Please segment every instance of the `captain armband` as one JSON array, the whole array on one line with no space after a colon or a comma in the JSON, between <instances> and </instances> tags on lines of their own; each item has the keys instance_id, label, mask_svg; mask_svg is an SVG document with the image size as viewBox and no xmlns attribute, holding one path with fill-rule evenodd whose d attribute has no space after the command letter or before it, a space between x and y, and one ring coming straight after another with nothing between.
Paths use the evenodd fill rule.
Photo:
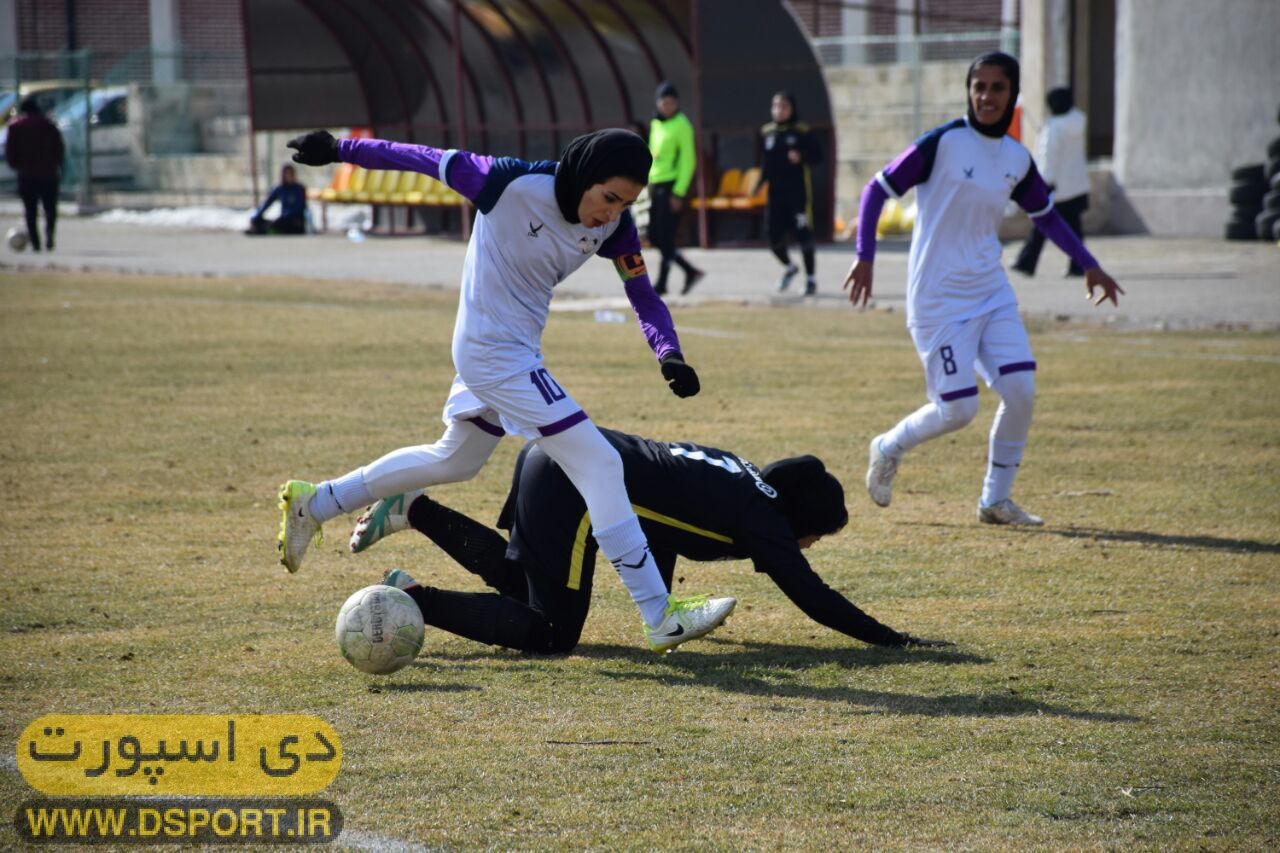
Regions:
<instances>
[{"instance_id":1,"label":"captain armband","mask_svg":"<svg viewBox=\"0 0 1280 853\"><path fill-rule=\"evenodd\" d=\"M614 264L622 281L626 282L639 276L647 275L647 271L643 257L641 253L638 252L622 256L614 259Z\"/></svg>"}]
</instances>

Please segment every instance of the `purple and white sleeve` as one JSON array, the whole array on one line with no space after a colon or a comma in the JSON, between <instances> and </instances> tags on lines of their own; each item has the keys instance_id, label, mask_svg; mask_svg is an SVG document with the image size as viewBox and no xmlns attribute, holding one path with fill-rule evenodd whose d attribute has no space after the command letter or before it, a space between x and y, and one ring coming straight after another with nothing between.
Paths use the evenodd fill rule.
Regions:
<instances>
[{"instance_id":1,"label":"purple and white sleeve","mask_svg":"<svg viewBox=\"0 0 1280 853\"><path fill-rule=\"evenodd\" d=\"M1100 266L1097 260L1092 256L1053 205L1048 188L1033 162L1026 176L1015 187L1011 197L1031 217L1035 227L1063 251L1084 271Z\"/></svg>"},{"instance_id":2,"label":"purple and white sleeve","mask_svg":"<svg viewBox=\"0 0 1280 853\"><path fill-rule=\"evenodd\" d=\"M927 179L931 164L926 156L917 145L913 144L876 175L865 187L860 200L856 245L856 253L859 260L874 262L876 246L876 229L884 203L890 197L899 198L910 189Z\"/></svg>"},{"instance_id":3,"label":"purple and white sleeve","mask_svg":"<svg viewBox=\"0 0 1280 853\"><path fill-rule=\"evenodd\" d=\"M438 180L472 202L484 187L495 158L454 149L440 149L429 146L370 139L344 139L339 141L339 157L344 162L349 162L367 169L413 171L423 173Z\"/></svg>"},{"instance_id":4,"label":"purple and white sleeve","mask_svg":"<svg viewBox=\"0 0 1280 853\"><path fill-rule=\"evenodd\" d=\"M660 362L667 355L681 356L680 345L669 310L652 286L644 262L638 235L630 216L626 214L627 220L608 238L597 252L599 256L613 260L615 267L624 283L624 290L636 316L646 340Z\"/></svg>"}]
</instances>

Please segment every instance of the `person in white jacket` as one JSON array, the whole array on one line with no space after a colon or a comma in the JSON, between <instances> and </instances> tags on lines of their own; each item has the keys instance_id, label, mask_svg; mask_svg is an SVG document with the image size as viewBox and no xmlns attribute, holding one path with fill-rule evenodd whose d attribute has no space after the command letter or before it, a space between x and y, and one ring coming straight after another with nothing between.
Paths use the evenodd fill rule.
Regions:
<instances>
[{"instance_id":1,"label":"person in white jacket","mask_svg":"<svg viewBox=\"0 0 1280 853\"><path fill-rule=\"evenodd\" d=\"M1083 244L1082 215L1088 207L1090 187L1085 149L1086 135L1086 115L1074 106L1072 91L1064 86L1049 90L1046 98L1050 115L1038 134L1035 158L1041 174L1053 193L1054 205L1070 228ZM1034 227L1011 268L1029 276L1033 276L1045 240L1043 233ZM1083 271L1073 259L1066 275L1075 277L1083 276Z\"/></svg>"}]
</instances>

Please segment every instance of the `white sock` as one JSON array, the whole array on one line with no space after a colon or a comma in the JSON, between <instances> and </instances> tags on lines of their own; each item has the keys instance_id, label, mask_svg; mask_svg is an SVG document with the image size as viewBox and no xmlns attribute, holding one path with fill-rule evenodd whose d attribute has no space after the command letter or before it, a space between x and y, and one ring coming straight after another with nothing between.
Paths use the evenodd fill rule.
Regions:
<instances>
[{"instance_id":1,"label":"white sock","mask_svg":"<svg viewBox=\"0 0 1280 853\"><path fill-rule=\"evenodd\" d=\"M361 471L369 491L377 500L417 489L445 483L460 482L472 479L483 466L501 441L502 435L494 435L473 423L455 421L448 425L443 435L433 444L400 448L387 454L363 467Z\"/></svg>"},{"instance_id":2,"label":"white sock","mask_svg":"<svg viewBox=\"0 0 1280 853\"><path fill-rule=\"evenodd\" d=\"M1015 479L1026 442L1007 442L991 439L987 473L984 481L981 502L981 506L991 506L1009 497Z\"/></svg>"},{"instance_id":3,"label":"white sock","mask_svg":"<svg viewBox=\"0 0 1280 853\"><path fill-rule=\"evenodd\" d=\"M310 504L310 511L314 518L322 524L335 517L355 511L373 502L373 498L367 489L360 468L339 478L323 482L317 485L317 492Z\"/></svg>"},{"instance_id":4,"label":"white sock","mask_svg":"<svg viewBox=\"0 0 1280 853\"><path fill-rule=\"evenodd\" d=\"M1003 399L994 419L989 441L988 466L981 497L981 505L990 506L1009 497L1028 438L1034 405L1035 390L1034 373L1027 371L1001 376L992 386Z\"/></svg>"},{"instance_id":5,"label":"white sock","mask_svg":"<svg viewBox=\"0 0 1280 853\"><path fill-rule=\"evenodd\" d=\"M587 420L553 436L544 436L537 440L538 447L558 463L585 501L599 548L619 571L619 575L640 610L645 623L651 627L662 622L668 593L648 548L647 540L631 505L626 489L621 458L591 421Z\"/></svg>"},{"instance_id":6,"label":"white sock","mask_svg":"<svg viewBox=\"0 0 1280 853\"><path fill-rule=\"evenodd\" d=\"M601 550L613 565L640 611L643 619L649 627L657 626L664 618L668 594L649 549L646 538L636 516L632 514L630 518L606 528L593 530L594 536Z\"/></svg>"}]
</instances>

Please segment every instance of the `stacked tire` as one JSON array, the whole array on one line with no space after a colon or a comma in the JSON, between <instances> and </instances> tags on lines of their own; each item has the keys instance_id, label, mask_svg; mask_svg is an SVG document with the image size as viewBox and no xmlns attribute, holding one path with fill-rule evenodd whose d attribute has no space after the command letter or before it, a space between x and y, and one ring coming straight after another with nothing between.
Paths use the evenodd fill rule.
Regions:
<instances>
[{"instance_id":1,"label":"stacked tire","mask_svg":"<svg viewBox=\"0 0 1280 853\"><path fill-rule=\"evenodd\" d=\"M1262 209L1255 218L1256 235L1259 239L1280 241L1280 135L1271 141L1267 149L1268 159L1265 175L1269 190L1261 199Z\"/></svg>"},{"instance_id":2,"label":"stacked tire","mask_svg":"<svg viewBox=\"0 0 1280 853\"><path fill-rule=\"evenodd\" d=\"M1257 240L1261 235L1259 230L1264 212L1264 199L1276 195L1275 191L1268 194L1268 170L1262 163L1233 169L1229 199L1232 206L1232 214L1225 226L1225 237L1229 240ZM1271 236L1268 228L1267 237Z\"/></svg>"}]
</instances>

